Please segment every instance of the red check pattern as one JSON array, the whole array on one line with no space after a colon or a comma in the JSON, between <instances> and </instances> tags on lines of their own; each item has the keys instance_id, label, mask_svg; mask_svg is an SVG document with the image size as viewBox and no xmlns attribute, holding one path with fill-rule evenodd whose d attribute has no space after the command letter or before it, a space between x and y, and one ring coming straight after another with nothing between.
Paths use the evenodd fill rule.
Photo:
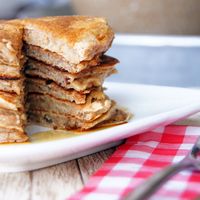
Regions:
<instances>
[{"instance_id":1,"label":"red check pattern","mask_svg":"<svg viewBox=\"0 0 200 200\"><path fill-rule=\"evenodd\" d=\"M156 130L137 135L127 139L125 143L119 147L116 151L104 164L101 169L96 172L90 179L84 188L79 192L71 197L70 200L76 200L80 199L89 200L115 200L122 199L126 196L128 192L132 190L144 181L149 177L163 168L173 163L181 160L188 152L190 150L200 134L200 127L180 126L170 125L170 126L158 128ZM183 200L190 199L200 199L200 172L183 171L174 177L169 181L156 193L150 199L156 200L160 199L165 200L175 200L179 199Z\"/></svg>"}]
</instances>

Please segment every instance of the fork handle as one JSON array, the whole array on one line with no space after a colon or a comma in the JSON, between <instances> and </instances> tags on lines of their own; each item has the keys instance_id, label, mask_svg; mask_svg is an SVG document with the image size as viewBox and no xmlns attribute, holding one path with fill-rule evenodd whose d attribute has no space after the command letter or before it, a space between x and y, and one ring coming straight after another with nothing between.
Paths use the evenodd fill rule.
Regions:
<instances>
[{"instance_id":1,"label":"fork handle","mask_svg":"<svg viewBox=\"0 0 200 200\"><path fill-rule=\"evenodd\" d=\"M191 167L191 163L182 161L165 168L166 169L162 170L151 177L146 181L136 188L125 197L125 200L144 200L148 198L158 189L167 181L174 175L180 171L189 167Z\"/></svg>"}]
</instances>

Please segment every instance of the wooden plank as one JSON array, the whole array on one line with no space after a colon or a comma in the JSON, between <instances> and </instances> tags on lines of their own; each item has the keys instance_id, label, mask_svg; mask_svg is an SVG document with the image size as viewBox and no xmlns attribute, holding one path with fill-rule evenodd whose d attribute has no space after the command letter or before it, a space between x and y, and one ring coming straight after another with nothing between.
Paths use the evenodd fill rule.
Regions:
<instances>
[{"instance_id":1,"label":"wooden plank","mask_svg":"<svg viewBox=\"0 0 200 200\"><path fill-rule=\"evenodd\" d=\"M59 199L64 199L68 197L83 187L83 182L85 183L88 179L95 171L99 169L106 159L114 152L115 148L113 148L108 150L97 153L75 160L43 169L38 170L30 172L20 173L0 173L0 200L11 200L15 199L26 200L33 199L41 200L46 199L50 200Z\"/></svg>"},{"instance_id":2,"label":"wooden plank","mask_svg":"<svg viewBox=\"0 0 200 200\"><path fill-rule=\"evenodd\" d=\"M22 173L0 173L0 199L3 200L13 200L15 199L26 200L30 199L31 183L31 179L30 174L29 172L26 172Z\"/></svg>"},{"instance_id":3,"label":"wooden plank","mask_svg":"<svg viewBox=\"0 0 200 200\"><path fill-rule=\"evenodd\" d=\"M68 162L50 167L44 169L33 171L32 176L32 199L42 200L46 199L51 200L60 199L64 199L72 194L81 188L83 185L77 164L76 160L73 160Z\"/></svg>"},{"instance_id":4,"label":"wooden plank","mask_svg":"<svg viewBox=\"0 0 200 200\"><path fill-rule=\"evenodd\" d=\"M186 119L184 119L174 123L176 125L183 125L196 126L200 126L200 113L198 113L196 114L191 116Z\"/></svg>"},{"instance_id":5,"label":"wooden plank","mask_svg":"<svg viewBox=\"0 0 200 200\"><path fill-rule=\"evenodd\" d=\"M82 179L85 185L86 182L92 174L98 170L102 165L105 161L106 160L112 155L115 150L115 148L113 148L93 154L86 156L82 158L78 159L78 163L82 177Z\"/></svg>"}]
</instances>

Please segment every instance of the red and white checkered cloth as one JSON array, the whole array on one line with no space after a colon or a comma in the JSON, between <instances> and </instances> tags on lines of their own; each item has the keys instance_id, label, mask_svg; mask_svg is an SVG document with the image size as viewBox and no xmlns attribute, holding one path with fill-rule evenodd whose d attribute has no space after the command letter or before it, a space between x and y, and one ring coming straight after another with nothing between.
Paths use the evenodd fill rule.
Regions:
<instances>
[{"instance_id":1,"label":"red and white checkered cloth","mask_svg":"<svg viewBox=\"0 0 200 200\"><path fill-rule=\"evenodd\" d=\"M96 172L81 191L71 197L70 200L76 200L80 199L89 200L112 200L123 199L127 194L130 191L147 179L149 177L163 168L173 163L181 160L186 155L193 145L200 134L200 127L180 126L171 125L166 127L158 128L156 130L140 134L132 137L126 140L125 144L121 145L116 151L104 164L101 169ZM200 199L200 172L182 171L171 179L156 193L150 199L160 200L195 199Z\"/></svg>"}]
</instances>

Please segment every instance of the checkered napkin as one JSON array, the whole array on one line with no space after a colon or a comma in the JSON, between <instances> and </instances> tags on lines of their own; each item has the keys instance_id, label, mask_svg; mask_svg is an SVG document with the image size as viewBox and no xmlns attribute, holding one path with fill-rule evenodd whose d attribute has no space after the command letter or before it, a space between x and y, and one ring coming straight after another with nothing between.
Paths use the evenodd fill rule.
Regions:
<instances>
[{"instance_id":1,"label":"checkered napkin","mask_svg":"<svg viewBox=\"0 0 200 200\"><path fill-rule=\"evenodd\" d=\"M84 188L79 192L70 198L70 200L84 199L85 200L113 200L122 199L126 196L128 192L144 182L149 177L170 164L180 161L186 155L193 145L200 134L200 127L170 125L170 126L159 128L155 130L134 136L126 140L125 144L121 145L116 151L104 164L101 169L96 172L90 179ZM150 199L160 200L195 199L200 199L200 173L198 172L182 171L171 179L157 192Z\"/></svg>"}]
</instances>

